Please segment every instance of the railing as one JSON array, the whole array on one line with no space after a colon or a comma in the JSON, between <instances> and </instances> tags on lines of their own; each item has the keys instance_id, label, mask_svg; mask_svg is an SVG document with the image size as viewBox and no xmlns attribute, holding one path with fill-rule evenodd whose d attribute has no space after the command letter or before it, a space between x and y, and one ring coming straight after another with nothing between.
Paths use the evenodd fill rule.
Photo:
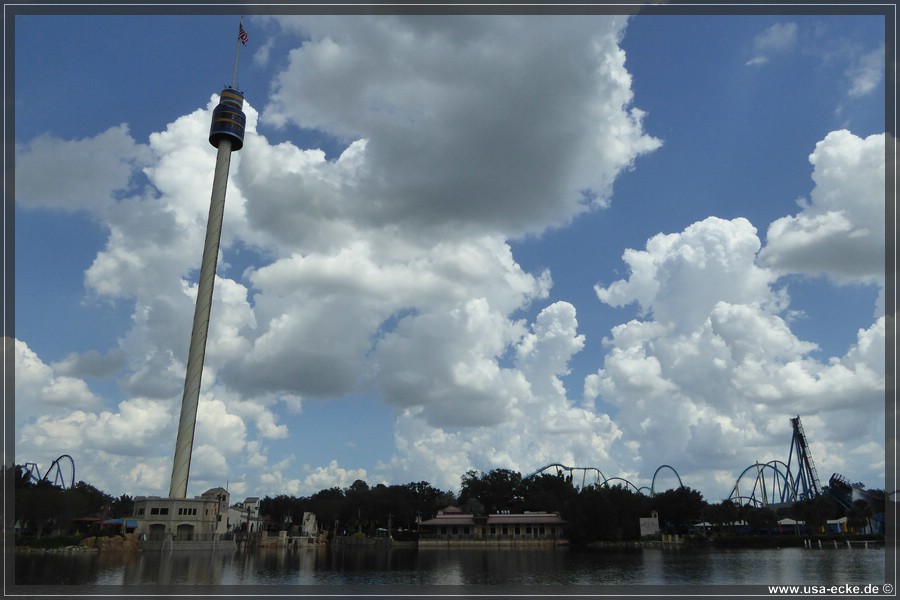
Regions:
<instances>
[{"instance_id":1,"label":"railing","mask_svg":"<svg viewBox=\"0 0 900 600\"><path fill-rule=\"evenodd\" d=\"M148 533L144 539L148 541L158 541L171 540L175 542L196 541L211 541L224 539L228 539L227 534L196 534L192 533L184 534L175 534L174 536L170 533Z\"/></svg>"},{"instance_id":2,"label":"railing","mask_svg":"<svg viewBox=\"0 0 900 600\"><path fill-rule=\"evenodd\" d=\"M474 541L524 541L535 540L539 541L548 540L557 540L560 536L553 534L522 534L518 535L510 534L491 534L487 535L461 534L435 534L419 533L419 540L451 540Z\"/></svg>"}]
</instances>

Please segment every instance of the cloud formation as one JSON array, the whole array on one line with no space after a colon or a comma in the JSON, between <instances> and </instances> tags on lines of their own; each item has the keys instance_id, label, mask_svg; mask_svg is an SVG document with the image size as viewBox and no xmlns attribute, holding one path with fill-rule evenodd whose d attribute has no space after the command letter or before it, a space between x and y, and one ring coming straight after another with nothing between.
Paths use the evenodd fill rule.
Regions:
<instances>
[{"instance_id":1,"label":"cloud formation","mask_svg":"<svg viewBox=\"0 0 900 600\"><path fill-rule=\"evenodd\" d=\"M746 64L750 66L760 66L768 63L773 55L787 53L796 47L798 42L798 25L793 22L783 22L774 24L755 37L753 41L753 48L754 56Z\"/></svg>"},{"instance_id":2,"label":"cloud formation","mask_svg":"<svg viewBox=\"0 0 900 600\"><path fill-rule=\"evenodd\" d=\"M785 426L788 415L810 415L808 429L820 435L813 447L814 456L833 466L847 465L859 445L851 439L881 441L883 433L885 319L882 312L870 326L858 332L856 343L843 355L821 363L810 355L818 346L795 336L784 314L789 305L788 288L778 286L781 277L788 274L827 275L833 282L883 286L883 234L884 136L862 139L843 130L827 134L810 157L815 188L799 215L783 217L771 223L764 248L753 226L744 219L724 220L711 217L676 234L660 234L648 240L645 250L629 250L622 256L630 271L628 278L595 287L599 299L612 306L639 305L642 318L613 328L602 368L585 380L585 397L616 406L615 421L631 445L638 471L645 473L665 458L690 467L697 465L722 470L707 485L726 484L736 462L774 459L770 448L787 437ZM855 466L858 478L881 485L883 464L880 450Z\"/></svg>"},{"instance_id":3,"label":"cloud formation","mask_svg":"<svg viewBox=\"0 0 900 600\"><path fill-rule=\"evenodd\" d=\"M768 227L766 246L760 254L760 263L780 272L801 273L812 276L824 275L838 283L881 283L884 275L885 221L884 203L885 191L885 137L882 133L862 139L845 130L830 132L816 147L809 159L814 168L812 175L815 186L809 198L799 200L801 211L796 215L779 218Z\"/></svg>"},{"instance_id":4,"label":"cloud formation","mask_svg":"<svg viewBox=\"0 0 900 600\"><path fill-rule=\"evenodd\" d=\"M241 477L235 485L285 485L295 489L360 473L316 466L304 477L282 471L299 465L269 456L268 444L292 434L279 412L308 398L325 399L374 390L398 412L397 456L384 462L386 471L413 464L433 474L434 448L453 455L454 474L523 456L551 460L559 436L582 432L569 457L602 454L618 432L606 416L592 414L568 399L561 381L568 360L581 346L573 306L546 306L533 324L517 316L545 298L552 284L549 272L527 273L514 261L507 239L563 225L581 213L608 205L615 176L660 143L644 133L619 44L623 19L446 18L280 19L284 32L302 34L261 113L248 101L246 147L233 157L224 228L201 402L229 432L233 447L225 452L217 445L223 434L199 421L191 486L215 482L226 472L267 472L264 483ZM69 431L77 421L85 430L127 421L137 408L175 415L180 396L214 156L205 138L215 97L207 106L175 120L142 145L123 126L76 142L43 138L20 147L22 194L30 207L59 208L52 191L42 191L33 164L54 144L71 146L65 156L88 155L97 147L118 149L96 154L91 164L72 163L85 180L100 180L67 199L67 208L89 211L109 232L107 242L85 274L86 289L97 297L133 303L132 327L120 339L126 359L120 385L126 399L97 411L43 416L40 422L21 421L21 448L43 454L54 429ZM132 469L134 486L164 480L168 457L148 447L166 448L176 425L170 420L151 420L137 447L153 456ZM343 147L335 157L290 143L271 144L256 124L314 129ZM241 273L229 272L228 254L249 252L252 265ZM492 451L482 448L499 429L520 441ZM57 365L62 373L86 363L87 356ZM463 438L469 442L450 452L443 441ZM107 450L87 436L72 444ZM533 420L531 439L523 437L522 420ZM531 44L539 29L544 46ZM44 370L45 382L58 376Z\"/></svg>"},{"instance_id":5,"label":"cloud formation","mask_svg":"<svg viewBox=\"0 0 900 600\"><path fill-rule=\"evenodd\" d=\"M856 477L876 484L884 465L868 458L881 439L885 319L861 329L849 351L824 363L814 358L815 343L798 337L790 327L787 275L825 275L833 282L883 286L883 135L862 139L844 130L826 135L811 154L814 188L798 214L773 221L764 241L748 219L705 218L676 232L661 232L622 256L629 276L595 287L598 302L610 310L635 304L639 315L606 331L605 351L579 389L568 389L571 362L586 347L577 312L597 309L551 298L552 272L528 272L516 260L509 242L563 226L583 213L610 205L613 181L661 143L644 131L619 43L625 27L621 18L407 17L278 19L281 34L296 42L267 99L248 102L246 146L233 159L197 430L191 492L229 482L233 494L302 493L373 477L392 483L424 479L453 490L466 470L502 467L528 472L553 462L594 467L645 484L659 463L674 463L713 498L733 483L736 468L784 448L787 417L799 412L819 436L812 450L830 464L868 464ZM17 452L44 460L76 448L90 465L84 477L109 491L158 494L167 486L184 370L215 155L206 138L215 99L176 119L141 143L123 125L75 142L44 136L17 147L17 192L28 210L86 210L109 234L84 277L88 295L129 305L133 320L113 350L81 352L50 365L17 340ZM341 402L353 394L375 394L394 418L393 452L368 465L299 459L281 443L297 435L306 402ZM781 23L756 39L759 57L789 50L796 44L796 27ZM51 155L85 182L73 190L44 179L39 165ZM102 398L92 391L85 378L117 375L122 398ZM294 140L312 133L338 151L274 140L274 128Z\"/></svg>"}]
</instances>

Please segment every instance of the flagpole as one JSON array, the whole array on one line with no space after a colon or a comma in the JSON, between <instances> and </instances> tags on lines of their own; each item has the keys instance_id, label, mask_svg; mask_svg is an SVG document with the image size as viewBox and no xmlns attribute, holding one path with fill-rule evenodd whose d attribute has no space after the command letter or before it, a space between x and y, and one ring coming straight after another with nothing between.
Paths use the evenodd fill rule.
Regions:
<instances>
[{"instance_id":1,"label":"flagpole","mask_svg":"<svg viewBox=\"0 0 900 600\"><path fill-rule=\"evenodd\" d=\"M236 82L240 48L242 43L239 35L236 42L236 52L235 56L233 78L232 87L236 89ZM239 28L239 32L242 31L242 26L243 16L241 16L240 21Z\"/></svg>"}]
</instances>

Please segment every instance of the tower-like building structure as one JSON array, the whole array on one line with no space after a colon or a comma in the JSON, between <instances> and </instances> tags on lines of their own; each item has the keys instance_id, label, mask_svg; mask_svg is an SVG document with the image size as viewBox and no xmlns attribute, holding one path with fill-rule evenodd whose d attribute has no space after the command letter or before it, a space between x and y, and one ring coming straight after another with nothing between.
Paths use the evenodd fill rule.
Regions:
<instances>
[{"instance_id":1,"label":"tower-like building structure","mask_svg":"<svg viewBox=\"0 0 900 600\"><path fill-rule=\"evenodd\" d=\"M145 549L165 548L167 544L177 544L179 548L205 550L232 547L219 541L228 530L229 494L226 489L214 488L192 498L187 498L187 492L199 397L223 219L226 191L232 152L243 148L246 119L243 109L244 95L233 85L221 91L219 103L213 111L209 141L217 150L217 155L190 342L184 388L169 493L168 497L140 496L135 498L133 515Z\"/></svg>"},{"instance_id":2,"label":"tower-like building structure","mask_svg":"<svg viewBox=\"0 0 900 600\"><path fill-rule=\"evenodd\" d=\"M201 265L180 416L169 494L170 498L186 498L201 381L211 309L218 253L220 242L228 177L232 152L240 150L243 146L246 117L242 110L244 99L243 95L236 87L228 86L220 93L220 101L213 112L209 138L210 144L217 148L217 154L206 233Z\"/></svg>"},{"instance_id":3,"label":"tower-like building structure","mask_svg":"<svg viewBox=\"0 0 900 600\"><path fill-rule=\"evenodd\" d=\"M140 534L144 548L161 547L175 543L185 549L217 549L222 534L227 533L230 496L227 490L219 487L208 490L199 496L188 498L187 493L202 374L209 326L217 261L220 243L231 154L243 147L246 119L243 109L244 95L237 87L237 70L240 47L248 40L241 20L236 51L232 85L224 88L213 111L208 141L217 151L211 197L190 340L181 409L168 497L140 496L135 498L133 515L137 521L136 533Z\"/></svg>"}]
</instances>

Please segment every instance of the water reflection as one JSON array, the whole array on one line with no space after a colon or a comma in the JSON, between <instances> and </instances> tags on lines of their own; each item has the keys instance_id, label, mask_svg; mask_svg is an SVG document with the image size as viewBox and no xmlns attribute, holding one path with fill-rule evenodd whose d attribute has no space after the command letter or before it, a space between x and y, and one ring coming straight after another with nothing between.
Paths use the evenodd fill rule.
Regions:
<instances>
[{"instance_id":1,"label":"water reflection","mask_svg":"<svg viewBox=\"0 0 900 600\"><path fill-rule=\"evenodd\" d=\"M16 584L119 585L360 585L383 584L433 586L528 585L717 584L786 584L875 583L884 581L884 549L858 550L809 550L798 548L759 550L742 549L704 550L650 548L601 552L537 549L440 549L333 547L245 551L179 552L15 555Z\"/></svg>"}]
</instances>

